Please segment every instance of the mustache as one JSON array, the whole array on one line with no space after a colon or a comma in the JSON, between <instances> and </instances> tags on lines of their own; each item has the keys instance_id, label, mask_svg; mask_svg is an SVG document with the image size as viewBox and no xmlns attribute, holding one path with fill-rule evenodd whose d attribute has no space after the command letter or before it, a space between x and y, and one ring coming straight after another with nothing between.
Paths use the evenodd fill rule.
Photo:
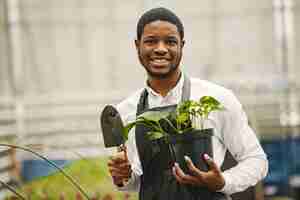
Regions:
<instances>
[{"instance_id":1,"label":"mustache","mask_svg":"<svg viewBox=\"0 0 300 200\"><path fill-rule=\"evenodd\" d=\"M144 68L150 76L155 77L160 79L164 79L168 78L170 74L174 73L179 67L182 57L182 51L179 51L179 52L174 59L175 61L175 62L170 64L170 69L167 73L163 74L160 74L154 73L150 70L148 69L147 65L144 61L141 54L140 49L138 49L138 57L140 62Z\"/></svg>"}]
</instances>

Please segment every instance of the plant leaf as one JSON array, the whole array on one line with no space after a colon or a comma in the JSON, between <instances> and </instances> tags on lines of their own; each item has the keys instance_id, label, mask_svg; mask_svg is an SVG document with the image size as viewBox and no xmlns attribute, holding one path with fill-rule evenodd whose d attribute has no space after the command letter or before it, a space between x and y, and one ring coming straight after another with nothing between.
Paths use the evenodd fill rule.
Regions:
<instances>
[{"instance_id":1,"label":"plant leaf","mask_svg":"<svg viewBox=\"0 0 300 200\"><path fill-rule=\"evenodd\" d=\"M170 114L170 112L162 111L148 111L144 113L143 113L137 117L139 118L141 117L146 119L149 120L158 122L160 119L168 117Z\"/></svg>"},{"instance_id":2,"label":"plant leaf","mask_svg":"<svg viewBox=\"0 0 300 200\"><path fill-rule=\"evenodd\" d=\"M213 97L209 96L204 96L202 97L201 97L199 102L202 104L215 105L220 105L220 102Z\"/></svg>"},{"instance_id":3,"label":"plant leaf","mask_svg":"<svg viewBox=\"0 0 300 200\"><path fill-rule=\"evenodd\" d=\"M139 118L138 116L137 122L138 124L142 124L151 129L152 130L157 130L157 131L161 130L160 126L159 121L150 120L150 119L140 116Z\"/></svg>"},{"instance_id":4,"label":"plant leaf","mask_svg":"<svg viewBox=\"0 0 300 200\"><path fill-rule=\"evenodd\" d=\"M179 133L178 130L173 124L170 119L167 118L163 118L159 121L162 122L160 121L165 122L169 125L167 126L172 130L168 130L171 132L168 134L175 133Z\"/></svg>"},{"instance_id":5,"label":"plant leaf","mask_svg":"<svg viewBox=\"0 0 300 200\"><path fill-rule=\"evenodd\" d=\"M148 133L147 131L147 136L149 140L156 140L161 138L165 136L164 135L162 132L153 131L149 131Z\"/></svg>"},{"instance_id":6,"label":"plant leaf","mask_svg":"<svg viewBox=\"0 0 300 200\"><path fill-rule=\"evenodd\" d=\"M130 123L129 123L124 127L123 132L123 138L126 140L124 141L128 140L128 136L131 129L135 126L136 126L137 122L135 121Z\"/></svg>"}]
</instances>

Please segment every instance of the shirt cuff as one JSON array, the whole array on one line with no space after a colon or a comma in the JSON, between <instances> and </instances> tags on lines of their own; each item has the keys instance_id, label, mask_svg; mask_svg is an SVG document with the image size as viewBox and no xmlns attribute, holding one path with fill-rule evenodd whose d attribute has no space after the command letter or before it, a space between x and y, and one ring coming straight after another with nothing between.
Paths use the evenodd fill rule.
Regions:
<instances>
[{"instance_id":1,"label":"shirt cuff","mask_svg":"<svg viewBox=\"0 0 300 200\"><path fill-rule=\"evenodd\" d=\"M231 183L230 174L226 173L227 172L223 172L222 174L225 181L225 183L222 189L221 189L216 192L219 192L229 195L231 194L231 185L232 185Z\"/></svg>"},{"instance_id":2,"label":"shirt cuff","mask_svg":"<svg viewBox=\"0 0 300 200\"><path fill-rule=\"evenodd\" d=\"M138 191L139 185L139 176L138 176L133 172L132 171L131 176L128 181L123 184L117 185L116 185L118 190L121 191Z\"/></svg>"}]
</instances>

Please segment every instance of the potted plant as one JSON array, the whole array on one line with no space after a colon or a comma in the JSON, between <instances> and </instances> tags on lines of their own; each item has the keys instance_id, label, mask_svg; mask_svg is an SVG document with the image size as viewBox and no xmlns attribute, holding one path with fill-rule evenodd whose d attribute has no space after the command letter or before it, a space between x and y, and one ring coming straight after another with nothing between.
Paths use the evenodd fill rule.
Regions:
<instances>
[{"instance_id":1,"label":"potted plant","mask_svg":"<svg viewBox=\"0 0 300 200\"><path fill-rule=\"evenodd\" d=\"M208 117L211 112L224 109L224 107L214 98L210 96L204 96L198 101L190 100L182 102L173 111L163 110L150 110L138 116L136 120L125 127L123 133L123 137L127 140L129 131L136 125L141 124L149 128L149 131L146 133L149 140L153 141L158 140L163 140L165 144L169 146L170 154L173 162L177 162L187 174L188 170L185 161L184 156L189 156L197 167L202 170L207 171L208 169L206 164L200 156L206 153L213 158L213 154L211 138L213 135L213 128L204 129L204 125L205 121L209 120Z\"/></svg>"}]
</instances>

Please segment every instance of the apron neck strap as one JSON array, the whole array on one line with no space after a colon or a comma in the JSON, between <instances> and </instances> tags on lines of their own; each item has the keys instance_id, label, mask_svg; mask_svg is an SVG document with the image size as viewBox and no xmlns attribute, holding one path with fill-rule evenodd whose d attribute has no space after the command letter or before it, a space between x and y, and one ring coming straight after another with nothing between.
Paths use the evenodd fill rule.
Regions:
<instances>
[{"instance_id":1,"label":"apron neck strap","mask_svg":"<svg viewBox=\"0 0 300 200\"><path fill-rule=\"evenodd\" d=\"M146 88L142 91L142 93L139 100L137 107L137 111L136 116L140 115L141 114L147 109L149 109L148 94L148 92ZM186 75L184 73L184 81L182 89L181 102L185 101L190 99L191 89L191 83L190 78Z\"/></svg>"}]
</instances>

